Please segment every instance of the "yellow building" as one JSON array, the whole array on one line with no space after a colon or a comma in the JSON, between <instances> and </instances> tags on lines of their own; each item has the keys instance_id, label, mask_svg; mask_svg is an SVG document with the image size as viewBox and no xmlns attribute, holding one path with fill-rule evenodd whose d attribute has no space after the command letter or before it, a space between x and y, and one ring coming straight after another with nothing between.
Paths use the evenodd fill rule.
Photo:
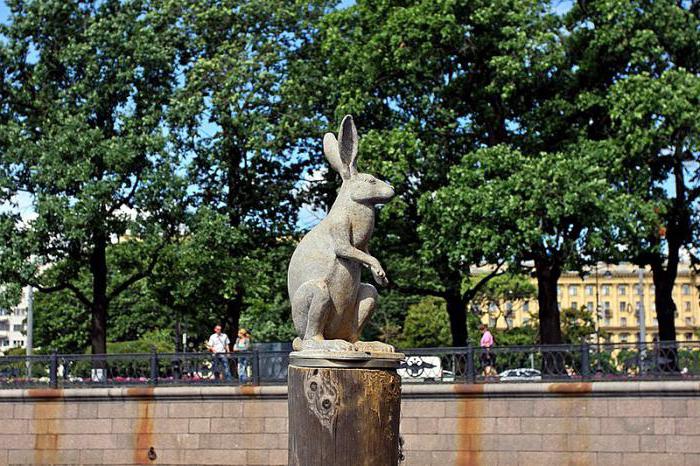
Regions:
<instances>
[{"instance_id":1,"label":"yellow building","mask_svg":"<svg viewBox=\"0 0 700 466\"><path fill-rule=\"evenodd\" d=\"M576 272L563 273L559 281L558 292L560 309L577 308L584 306L595 314L595 308L599 309L598 324L603 331L608 334L607 342L639 342L640 321L639 316L640 302L643 302L646 326L646 340L650 342L659 334L654 299L654 287L649 267L644 271L641 297L639 290L639 268L631 264L610 265L601 264L596 268L592 268L583 278ZM691 271L687 264L680 264L672 297L677 307L675 323L678 341L698 340L700 337L697 333L700 323L700 297L697 286L700 281ZM483 322L500 330L526 324L538 311L537 299L510 303L490 304L488 315L484 315Z\"/></svg>"}]
</instances>

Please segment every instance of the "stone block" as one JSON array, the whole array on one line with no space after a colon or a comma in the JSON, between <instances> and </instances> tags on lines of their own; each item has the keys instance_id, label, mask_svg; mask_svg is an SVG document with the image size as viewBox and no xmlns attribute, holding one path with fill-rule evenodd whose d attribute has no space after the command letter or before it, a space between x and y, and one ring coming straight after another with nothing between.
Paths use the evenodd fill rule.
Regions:
<instances>
[{"instance_id":1,"label":"stone block","mask_svg":"<svg viewBox=\"0 0 700 466\"><path fill-rule=\"evenodd\" d=\"M469 449L469 437L467 436L440 434L408 434L404 436L404 451L422 450L423 451L451 451L463 449Z\"/></svg>"},{"instance_id":2,"label":"stone block","mask_svg":"<svg viewBox=\"0 0 700 466\"><path fill-rule=\"evenodd\" d=\"M436 434L441 433L438 429L438 418L419 418L417 424L418 434Z\"/></svg>"},{"instance_id":3,"label":"stone block","mask_svg":"<svg viewBox=\"0 0 700 466\"><path fill-rule=\"evenodd\" d=\"M269 454L267 450L246 450L247 462L248 465L269 465Z\"/></svg>"},{"instance_id":4,"label":"stone block","mask_svg":"<svg viewBox=\"0 0 700 466\"><path fill-rule=\"evenodd\" d=\"M4 434L13 434L30 433L31 431L29 428L31 421L24 419L2 419L0 426L0 431Z\"/></svg>"},{"instance_id":5,"label":"stone block","mask_svg":"<svg viewBox=\"0 0 700 466\"><path fill-rule=\"evenodd\" d=\"M276 450L269 450L269 464L272 466L283 466L288 464L288 449L278 449Z\"/></svg>"},{"instance_id":6,"label":"stone block","mask_svg":"<svg viewBox=\"0 0 700 466\"><path fill-rule=\"evenodd\" d=\"M222 417L223 413L223 407L221 402L214 402L214 401L203 403L193 403L184 401L182 402L173 402L168 405L168 416L174 418L213 418Z\"/></svg>"},{"instance_id":7,"label":"stone block","mask_svg":"<svg viewBox=\"0 0 700 466\"><path fill-rule=\"evenodd\" d=\"M623 453L609 452L598 452L597 457L598 461L597 464L607 466L621 466L623 463Z\"/></svg>"},{"instance_id":8,"label":"stone block","mask_svg":"<svg viewBox=\"0 0 700 466\"><path fill-rule=\"evenodd\" d=\"M639 451L639 435L568 435L567 440L567 450L571 452L635 452Z\"/></svg>"},{"instance_id":9,"label":"stone block","mask_svg":"<svg viewBox=\"0 0 700 466\"><path fill-rule=\"evenodd\" d=\"M103 464L103 450L89 449L80 450L80 464Z\"/></svg>"},{"instance_id":10,"label":"stone block","mask_svg":"<svg viewBox=\"0 0 700 466\"><path fill-rule=\"evenodd\" d=\"M166 449L171 450L181 449L185 450L196 449L200 448L199 440L202 435L200 434L174 433L167 434L159 434L154 437L153 443L158 446L159 449Z\"/></svg>"},{"instance_id":11,"label":"stone block","mask_svg":"<svg viewBox=\"0 0 700 466\"><path fill-rule=\"evenodd\" d=\"M667 436L666 441L666 447L667 451L685 453L700 453L700 436L684 436L676 435L674 436Z\"/></svg>"},{"instance_id":12,"label":"stone block","mask_svg":"<svg viewBox=\"0 0 700 466\"><path fill-rule=\"evenodd\" d=\"M93 419L98 417L99 404L95 402L84 402L78 404L78 418L87 419Z\"/></svg>"},{"instance_id":13,"label":"stone block","mask_svg":"<svg viewBox=\"0 0 700 466\"><path fill-rule=\"evenodd\" d=\"M666 436L660 435L640 435L640 452L662 452L666 451Z\"/></svg>"},{"instance_id":14,"label":"stone block","mask_svg":"<svg viewBox=\"0 0 700 466\"><path fill-rule=\"evenodd\" d=\"M688 417L688 404L686 399L661 399L662 405L662 416L666 417L679 418Z\"/></svg>"},{"instance_id":15,"label":"stone block","mask_svg":"<svg viewBox=\"0 0 700 466\"><path fill-rule=\"evenodd\" d=\"M408 434L417 433L417 418L407 418L402 416L400 423L400 434ZM452 432L444 432L447 433L454 433Z\"/></svg>"},{"instance_id":16,"label":"stone block","mask_svg":"<svg viewBox=\"0 0 700 466\"><path fill-rule=\"evenodd\" d=\"M264 431L268 433L288 433L288 418L264 418L265 423L264 427Z\"/></svg>"},{"instance_id":17,"label":"stone block","mask_svg":"<svg viewBox=\"0 0 700 466\"><path fill-rule=\"evenodd\" d=\"M542 434L542 451L557 451L562 452L566 451L567 447L568 438L566 434Z\"/></svg>"},{"instance_id":18,"label":"stone block","mask_svg":"<svg viewBox=\"0 0 700 466\"><path fill-rule=\"evenodd\" d=\"M228 418L239 418L243 416L243 406L244 402L236 400L234 401L227 401L223 402L223 417ZM286 413L286 407L285 410Z\"/></svg>"},{"instance_id":19,"label":"stone block","mask_svg":"<svg viewBox=\"0 0 700 466\"><path fill-rule=\"evenodd\" d=\"M243 418L239 419L239 427L238 431L242 433L261 433L265 431L265 423L267 419L287 419L282 417L278 418L266 418L261 417L257 418Z\"/></svg>"},{"instance_id":20,"label":"stone block","mask_svg":"<svg viewBox=\"0 0 700 466\"><path fill-rule=\"evenodd\" d=\"M26 433L24 434L7 434L3 432L0 432L0 451L5 449L9 449L28 446L33 445L35 437L33 434Z\"/></svg>"},{"instance_id":21,"label":"stone block","mask_svg":"<svg viewBox=\"0 0 700 466\"><path fill-rule=\"evenodd\" d=\"M432 417L445 417L445 403L437 401L411 401L402 403L401 412L402 416L419 418Z\"/></svg>"},{"instance_id":22,"label":"stone block","mask_svg":"<svg viewBox=\"0 0 700 466\"><path fill-rule=\"evenodd\" d=\"M623 466L654 465L680 465L684 463L685 459L683 454L679 453L673 453L666 452L662 453L624 453L623 458Z\"/></svg>"},{"instance_id":23,"label":"stone block","mask_svg":"<svg viewBox=\"0 0 700 466\"><path fill-rule=\"evenodd\" d=\"M609 402L609 416L614 417L629 417L631 413L642 413L646 416L653 417L663 417L662 400L658 399L644 398L636 398L632 399L611 399Z\"/></svg>"},{"instance_id":24,"label":"stone block","mask_svg":"<svg viewBox=\"0 0 700 466\"><path fill-rule=\"evenodd\" d=\"M569 453L571 452L525 452L520 454L520 460L519 464L535 465L542 466L549 466L572 465L570 466L596 464L596 457L595 453L585 452Z\"/></svg>"},{"instance_id":25,"label":"stone block","mask_svg":"<svg viewBox=\"0 0 700 466\"><path fill-rule=\"evenodd\" d=\"M197 450L185 451L185 460L187 464L210 465L235 464L248 464L247 451L245 450L229 449L201 449Z\"/></svg>"},{"instance_id":26,"label":"stone block","mask_svg":"<svg viewBox=\"0 0 700 466\"><path fill-rule=\"evenodd\" d=\"M675 430L675 420L666 418L654 418L654 434L661 435L674 434ZM690 419L685 419L686 423L697 424Z\"/></svg>"},{"instance_id":27,"label":"stone block","mask_svg":"<svg viewBox=\"0 0 700 466\"><path fill-rule=\"evenodd\" d=\"M601 424L601 434L650 434L654 432L654 418L644 417L612 417L604 420Z\"/></svg>"},{"instance_id":28,"label":"stone block","mask_svg":"<svg viewBox=\"0 0 700 466\"><path fill-rule=\"evenodd\" d=\"M78 464L80 461L80 450L10 450L8 457L8 464L31 464L35 465L40 464L50 464L54 465L65 464Z\"/></svg>"},{"instance_id":29,"label":"stone block","mask_svg":"<svg viewBox=\"0 0 700 466\"><path fill-rule=\"evenodd\" d=\"M50 441L52 437L57 437L55 444L58 449L74 449L78 450L97 449L112 449L117 448L116 436L109 434L91 434L87 433L83 434L37 435L37 444L40 438L48 438Z\"/></svg>"},{"instance_id":30,"label":"stone block","mask_svg":"<svg viewBox=\"0 0 700 466\"><path fill-rule=\"evenodd\" d=\"M189 419L189 433L210 433L210 419L202 418L195 419Z\"/></svg>"},{"instance_id":31,"label":"stone block","mask_svg":"<svg viewBox=\"0 0 700 466\"><path fill-rule=\"evenodd\" d=\"M444 418L438 420L438 433L451 434L479 434L494 433L498 432L497 427L497 418Z\"/></svg>"},{"instance_id":32,"label":"stone block","mask_svg":"<svg viewBox=\"0 0 700 466\"><path fill-rule=\"evenodd\" d=\"M496 423L496 432L500 434L517 434L521 432L521 422L520 418L509 417L507 418L497 418Z\"/></svg>"},{"instance_id":33,"label":"stone block","mask_svg":"<svg viewBox=\"0 0 700 466\"><path fill-rule=\"evenodd\" d=\"M269 401L250 401L243 404L243 413L242 418L255 418L260 417L264 418L271 417L287 417L288 410L287 401L275 401L271 400Z\"/></svg>"},{"instance_id":34,"label":"stone block","mask_svg":"<svg viewBox=\"0 0 700 466\"><path fill-rule=\"evenodd\" d=\"M210 424L210 432L215 433L231 433L240 432L240 425L246 421L240 419L223 417L212 420Z\"/></svg>"},{"instance_id":35,"label":"stone block","mask_svg":"<svg viewBox=\"0 0 700 466\"><path fill-rule=\"evenodd\" d=\"M700 420L690 417L692 418L681 418L673 420L675 427L675 433L681 435L700 435Z\"/></svg>"},{"instance_id":36,"label":"stone block","mask_svg":"<svg viewBox=\"0 0 700 466\"><path fill-rule=\"evenodd\" d=\"M68 418L57 422L53 423L48 426L48 433L69 434L94 433L92 434L110 433L112 426L112 419L80 419L76 418L72 419Z\"/></svg>"}]
</instances>

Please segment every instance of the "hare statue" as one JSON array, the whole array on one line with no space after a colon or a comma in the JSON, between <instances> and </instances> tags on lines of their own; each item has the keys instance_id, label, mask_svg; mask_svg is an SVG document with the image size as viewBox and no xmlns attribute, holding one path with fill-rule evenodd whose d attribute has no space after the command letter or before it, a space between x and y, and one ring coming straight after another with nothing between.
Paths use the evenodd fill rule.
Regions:
<instances>
[{"instance_id":1,"label":"hare statue","mask_svg":"<svg viewBox=\"0 0 700 466\"><path fill-rule=\"evenodd\" d=\"M323 142L324 152L331 167L341 175L342 183L335 201L327 216L302 239L292 256L288 271L288 289L291 302L293 322L299 337L294 340L293 347L296 351L305 350L393 352L394 347L380 342L358 342L362 328L375 308L378 296L374 285L360 282L361 266L369 267L376 283L385 287L388 283L385 272L377 259L368 253L368 244L374 228L375 205L385 203L394 196L394 191L390 185L368 174L358 172L356 167L358 136L352 117L348 115L342 120L337 138L331 133L325 134Z\"/></svg>"}]
</instances>

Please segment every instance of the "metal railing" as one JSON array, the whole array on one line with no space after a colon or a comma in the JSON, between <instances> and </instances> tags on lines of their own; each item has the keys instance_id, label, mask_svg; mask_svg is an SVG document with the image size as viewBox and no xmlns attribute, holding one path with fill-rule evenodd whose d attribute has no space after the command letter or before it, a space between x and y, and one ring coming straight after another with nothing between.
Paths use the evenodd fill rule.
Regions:
<instances>
[{"instance_id":1,"label":"metal railing","mask_svg":"<svg viewBox=\"0 0 700 466\"><path fill-rule=\"evenodd\" d=\"M406 356L397 370L405 383L494 383L498 382L639 380L648 379L700 379L700 341L667 343L634 343L563 345L537 345L494 347L488 350L473 346L401 350ZM0 357L0 388L131 386L136 385L235 385L240 384L267 385L287 383L288 351L255 351L215 354L208 353L155 353L93 355L85 354L60 354Z\"/></svg>"}]
</instances>

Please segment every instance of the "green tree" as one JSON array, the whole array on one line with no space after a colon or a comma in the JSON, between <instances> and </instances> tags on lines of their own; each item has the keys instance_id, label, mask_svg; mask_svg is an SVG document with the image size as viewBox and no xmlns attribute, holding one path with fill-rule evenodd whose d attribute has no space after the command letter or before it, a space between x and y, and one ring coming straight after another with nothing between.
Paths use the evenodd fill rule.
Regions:
<instances>
[{"instance_id":1,"label":"green tree","mask_svg":"<svg viewBox=\"0 0 700 466\"><path fill-rule=\"evenodd\" d=\"M173 284L169 301L186 312L206 308L215 320L223 320L228 333L236 333L243 310L268 299L266 306L283 302L286 292L283 280L274 280L275 290L266 289L260 279L263 273L284 275L286 270L280 257L273 252L294 235L300 202L297 195L298 183L306 164L304 152L292 151L291 143L309 136L297 130L304 118L288 109L288 67L297 60L298 48L308 40L309 30L324 11L324 1L281 2L269 0L240 1L226 0L190 0L183 3L181 20L186 38L187 63L183 76L184 86L175 97L174 111L170 113L178 151L191 160L188 169L192 186L192 203L197 212L190 225L191 238L184 243L186 275L175 269L176 280L160 280L161 285ZM178 303L176 294L186 299ZM184 290L173 287L178 282Z\"/></svg>"},{"instance_id":2,"label":"green tree","mask_svg":"<svg viewBox=\"0 0 700 466\"><path fill-rule=\"evenodd\" d=\"M435 191L447 184L450 168L459 162L463 155L479 147L523 139L522 130L514 123L524 108L528 108L536 98L549 92L547 74L557 60L556 45L558 25L555 15L547 11L545 3L536 1L432 1L360 0L353 5L325 16L319 27L319 39L304 49L310 60L294 67L294 81L305 97L297 106L299 112L319 120L323 129L332 128L344 113L353 113L364 137L360 140L361 169L384 176L396 187L397 197L380 211L379 234L375 235L371 249L379 251L396 290L406 295L435 296L445 300L454 345L463 346L467 341L467 305L481 284L468 282L470 266L489 262L477 246L464 255L460 262L446 260L450 249L436 249L427 242L434 233L432 224L425 224L426 212L417 208L421 193ZM338 181L331 174L311 192L320 205L326 204Z\"/></svg>"},{"instance_id":3,"label":"green tree","mask_svg":"<svg viewBox=\"0 0 700 466\"><path fill-rule=\"evenodd\" d=\"M631 195L630 205L637 213L618 225L625 237L620 239L625 245L621 255L639 265L650 265L653 273L660 339L675 340L673 289L682 248L693 250L697 247L698 229L698 116L697 80L700 69L700 9L695 1L688 2L635 0L631 1L597 0L575 3L566 17L567 28L571 33L565 41L572 76L571 83L579 89L576 93L568 92L572 118L576 126L587 125L587 137L598 140L608 140L617 150L610 153L610 165L617 165L614 183L620 190Z\"/></svg>"},{"instance_id":4,"label":"green tree","mask_svg":"<svg viewBox=\"0 0 700 466\"><path fill-rule=\"evenodd\" d=\"M557 297L557 283L562 271L580 269L583 255L605 241L604 234L619 213L624 212L624 204L611 187L599 153L586 147L567 153L545 153L529 156L513 148L498 146L465 155L461 165L452 168L449 185L423 197L421 207L427 216L432 217L433 233L431 241L435 249L448 251L449 260L458 263L463 255L479 245L487 256L499 261L507 261L516 269L529 261L533 263L538 285L538 293L540 341L546 344L562 343L562 339Z\"/></svg>"},{"instance_id":5,"label":"green tree","mask_svg":"<svg viewBox=\"0 0 700 466\"><path fill-rule=\"evenodd\" d=\"M404 325L403 332L399 341L399 346L403 348L438 347L447 346L450 342L449 320L446 309L445 301L441 299L433 297L426 297L416 304L409 306Z\"/></svg>"},{"instance_id":6,"label":"green tree","mask_svg":"<svg viewBox=\"0 0 700 466\"><path fill-rule=\"evenodd\" d=\"M481 314L485 310L491 318L495 319L497 325L499 318L503 318L509 331L513 326L511 320L519 305L522 312L523 310L523 304L536 296L537 289L530 281L527 275L519 274L505 274L493 278L480 289L471 302L472 308L477 310ZM479 276L475 275L473 280L477 280Z\"/></svg>"},{"instance_id":7,"label":"green tree","mask_svg":"<svg viewBox=\"0 0 700 466\"><path fill-rule=\"evenodd\" d=\"M172 25L171 3L140 0L87 2L54 0L46 1L9 1L10 18L2 28L3 41L0 45L0 94L3 104L0 126L0 202L10 207L0 215L0 280L31 285L45 293L68 291L88 311L92 353L106 353L108 310L117 297L148 275L157 262L159 250L177 230L182 207L182 185L176 172L177 164L167 149L164 118L177 81L178 36ZM134 254L145 259L144 265L118 283L110 283L109 244L126 235L135 239L132 244ZM17 207L18 196L28 196L36 219L22 219ZM89 276L89 287L81 289L80 280ZM52 273L41 273L49 267Z\"/></svg>"}]
</instances>

